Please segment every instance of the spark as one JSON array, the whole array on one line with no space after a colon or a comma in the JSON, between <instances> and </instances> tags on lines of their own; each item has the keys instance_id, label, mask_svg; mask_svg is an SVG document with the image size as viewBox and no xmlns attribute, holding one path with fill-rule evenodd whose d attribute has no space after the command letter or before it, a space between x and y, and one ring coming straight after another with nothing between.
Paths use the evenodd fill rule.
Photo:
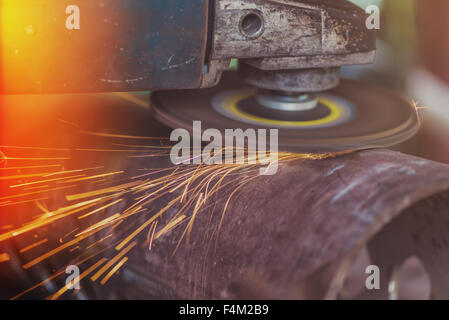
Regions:
<instances>
[{"instance_id":1,"label":"spark","mask_svg":"<svg viewBox=\"0 0 449 320\"><path fill-rule=\"evenodd\" d=\"M133 242L130 244L118 254L113 258L104 266L96 273L91 277L91 280L95 282L99 277L100 277L113 265L125 255L137 244L137 242Z\"/></svg>"},{"instance_id":2,"label":"spark","mask_svg":"<svg viewBox=\"0 0 449 320\"><path fill-rule=\"evenodd\" d=\"M157 227L158 222L156 221L154 221L149 229L147 238L148 248L150 252L152 248L153 238L154 240L154 234Z\"/></svg>"},{"instance_id":3,"label":"spark","mask_svg":"<svg viewBox=\"0 0 449 320\"><path fill-rule=\"evenodd\" d=\"M112 143L112 145L124 147L134 148L151 149L164 150L162 149L170 150L171 148L171 146L161 146L143 145L138 145L132 144L134 145L126 144Z\"/></svg>"},{"instance_id":4,"label":"spark","mask_svg":"<svg viewBox=\"0 0 449 320\"><path fill-rule=\"evenodd\" d=\"M123 149L89 149L83 148L85 149L78 148L80 149L75 149L76 151L89 152L123 152L127 153L140 152L149 152L146 150L141 150Z\"/></svg>"},{"instance_id":5,"label":"spark","mask_svg":"<svg viewBox=\"0 0 449 320\"><path fill-rule=\"evenodd\" d=\"M41 193L50 192L60 190L68 189L72 188L77 185L71 185L69 186L59 187L36 191L24 193L2 197L1 196L0 201L6 200L9 199L18 198L27 196ZM48 187L48 185L43 185L45 186L38 186L41 187ZM38 187L34 187L32 188L36 188Z\"/></svg>"},{"instance_id":6,"label":"spark","mask_svg":"<svg viewBox=\"0 0 449 320\"><path fill-rule=\"evenodd\" d=\"M16 202L11 201L7 201L3 203L0 203L0 207L4 207L8 206L19 205L32 202L47 200L50 198L46 197L42 197L40 198L27 200L21 201L14 201ZM2 241L1 238L1 234L0 237L0 242Z\"/></svg>"},{"instance_id":7,"label":"spark","mask_svg":"<svg viewBox=\"0 0 449 320\"><path fill-rule=\"evenodd\" d=\"M428 106L420 106L420 102L416 100L412 100L412 105L416 110L433 109L432 107Z\"/></svg>"},{"instance_id":8,"label":"spark","mask_svg":"<svg viewBox=\"0 0 449 320\"><path fill-rule=\"evenodd\" d=\"M98 196L111 193L122 192L131 187L134 186L138 185L142 183L142 181L135 181L137 182L133 182L112 187L105 188L97 190L84 193L77 194L65 196L68 201L74 201L83 199L95 196Z\"/></svg>"},{"instance_id":9,"label":"spark","mask_svg":"<svg viewBox=\"0 0 449 320\"><path fill-rule=\"evenodd\" d=\"M7 160L8 160L6 155L0 150L0 166L6 166L7 164ZM0 169L4 169L5 168L0 168Z\"/></svg>"},{"instance_id":10,"label":"spark","mask_svg":"<svg viewBox=\"0 0 449 320\"><path fill-rule=\"evenodd\" d=\"M6 176L0 177L0 180L11 180L27 178L40 177L41 177L47 174L48 173L40 173L36 174L26 174L20 175Z\"/></svg>"},{"instance_id":11,"label":"spark","mask_svg":"<svg viewBox=\"0 0 449 320\"><path fill-rule=\"evenodd\" d=\"M176 227L183 222L186 217L185 215L182 215L173 220L172 220L162 229L158 232L156 234L154 237L155 241L156 240L171 230Z\"/></svg>"},{"instance_id":12,"label":"spark","mask_svg":"<svg viewBox=\"0 0 449 320\"><path fill-rule=\"evenodd\" d=\"M22 189L25 191L29 191L33 190L42 189L48 188L51 186L49 185L40 185L42 186L26 187ZM48 190L44 190L41 192L48 192ZM67 187L62 187L65 188ZM19 196L18 194L17 196Z\"/></svg>"},{"instance_id":13,"label":"spark","mask_svg":"<svg viewBox=\"0 0 449 320\"><path fill-rule=\"evenodd\" d=\"M103 211L108 208L122 201L123 201L123 199L119 199L115 201L113 201L113 202L101 207L94 210L90 212L78 217L77 219L83 219L96 213Z\"/></svg>"},{"instance_id":14,"label":"spark","mask_svg":"<svg viewBox=\"0 0 449 320\"><path fill-rule=\"evenodd\" d=\"M128 257L124 257L119 263L114 266L111 270L100 282L103 286L112 276L113 275L125 264L128 259Z\"/></svg>"},{"instance_id":15,"label":"spark","mask_svg":"<svg viewBox=\"0 0 449 320\"><path fill-rule=\"evenodd\" d=\"M31 158L25 157L10 157L3 154L4 158L2 157L3 160L15 160L34 161L40 161L59 160L71 160L71 158L67 157L50 157L52 158L44 157Z\"/></svg>"},{"instance_id":16,"label":"spark","mask_svg":"<svg viewBox=\"0 0 449 320\"><path fill-rule=\"evenodd\" d=\"M70 249L69 248L69 252L73 252L73 251L81 249L80 248L79 244L78 246L74 247Z\"/></svg>"},{"instance_id":17,"label":"spark","mask_svg":"<svg viewBox=\"0 0 449 320\"><path fill-rule=\"evenodd\" d=\"M116 172L112 172L110 173L100 174L98 175L85 177L72 179L70 180L65 181L67 182L77 182L86 180L90 180L100 178L108 177L110 176L124 173L124 171L120 171Z\"/></svg>"},{"instance_id":18,"label":"spark","mask_svg":"<svg viewBox=\"0 0 449 320\"><path fill-rule=\"evenodd\" d=\"M107 239L111 237L112 237L113 234L112 233L108 235L95 242L90 245L86 247L86 250L105 241ZM121 223L122 222L124 221L122 220L123 221L119 221L119 223L117 225Z\"/></svg>"},{"instance_id":19,"label":"spark","mask_svg":"<svg viewBox=\"0 0 449 320\"><path fill-rule=\"evenodd\" d=\"M10 205L34 201L41 212L39 216L35 217L20 225L0 228L0 243L39 230L42 235L58 221L62 222L71 217L77 221L77 227L63 231L64 236L49 236L22 248L18 252L25 253L44 244L46 251L21 265L25 271L64 251L73 255L87 264L96 256L114 251L118 252L109 260L103 257L83 272L79 280L95 282L102 277L100 283L105 284L128 261L130 252L136 248L146 246L150 252L154 243L176 228L183 228L173 255L184 240L188 243L195 229L195 223L200 215L214 211L218 201L223 200L224 204L222 208L218 228L214 234L219 233L230 203L246 185L260 177L259 169L264 165L255 158L251 158L246 150L238 153L234 149L235 164L207 164L203 162L193 165L183 164L162 168L137 168L141 173L129 174L128 170L111 170L107 172L105 166L94 166L87 168L69 168L61 164L44 164L36 166L17 166L3 169L18 170L0 179L5 182L14 181L7 187L12 193L0 198L0 206ZM125 144L114 144L131 149L83 148L72 149L95 154L117 152L127 159L169 156L168 146ZM319 160L335 156L335 154L297 154L280 152L269 156L271 160L277 158L280 166L297 160ZM82 131L77 128L78 132L88 135L110 138L145 140L168 140L164 138L140 137ZM53 207L45 202L55 191L63 192L62 197L66 204ZM65 270L60 270L45 280L13 298L17 298L62 275ZM9 158L5 156L1 159L21 159L25 161L36 159L51 161L72 158ZM64 286L47 298L51 299L59 299L67 290ZM23 173L19 170L39 170L45 168L59 170L54 172L37 172ZM152 207L158 199L164 203L156 208ZM81 192L72 189L87 187L89 191ZM38 199L33 199L34 194L42 196ZM246 161L239 161L239 157L246 157ZM105 182L104 186L99 186L98 182ZM222 155L228 150L222 149ZM71 185L58 186L62 183ZM143 239L142 246L137 246Z\"/></svg>"},{"instance_id":20,"label":"spark","mask_svg":"<svg viewBox=\"0 0 449 320\"><path fill-rule=\"evenodd\" d=\"M10 231L6 233L0 234L0 242L13 237L16 237L27 232L38 229L39 228L45 226L58 220L74 214L80 211L93 206L98 203L105 200L100 198L79 203L50 212L33 221L30 222L16 229ZM39 201L38 199L33 201Z\"/></svg>"},{"instance_id":21,"label":"spark","mask_svg":"<svg viewBox=\"0 0 449 320\"><path fill-rule=\"evenodd\" d=\"M45 183L58 181L75 178L78 177L83 177L86 175L82 174L84 175L77 175L66 177L57 178L42 180L37 181L33 182L26 183L15 185L11 185L10 188L17 188L21 187L28 186L32 185ZM69 182L70 182L70 180L66 181Z\"/></svg>"},{"instance_id":22,"label":"spark","mask_svg":"<svg viewBox=\"0 0 449 320\"><path fill-rule=\"evenodd\" d=\"M91 273L94 271L108 259L104 258L100 259L100 260L90 267L87 270L80 274L80 276L75 278L72 283L71 286L66 285L59 290L47 299L52 300L56 300L60 297L71 288L75 287L80 281L86 277Z\"/></svg>"},{"instance_id":23,"label":"spark","mask_svg":"<svg viewBox=\"0 0 449 320\"><path fill-rule=\"evenodd\" d=\"M115 223L120 216L120 215L121 214L117 213L96 223L79 233L74 236L77 237L78 237L88 233L90 233L95 230L101 228L103 228L108 225L113 224Z\"/></svg>"},{"instance_id":24,"label":"spark","mask_svg":"<svg viewBox=\"0 0 449 320\"><path fill-rule=\"evenodd\" d=\"M79 130L79 133L93 136L109 138L122 138L126 139L145 140L161 140L159 141L170 140L166 137L158 137L138 136L134 136L119 134L112 134L102 133L91 131Z\"/></svg>"},{"instance_id":25,"label":"spark","mask_svg":"<svg viewBox=\"0 0 449 320\"><path fill-rule=\"evenodd\" d=\"M1 263L5 262L10 261L10 256L6 253L0 253L0 263Z\"/></svg>"},{"instance_id":26,"label":"spark","mask_svg":"<svg viewBox=\"0 0 449 320\"><path fill-rule=\"evenodd\" d=\"M69 232L63 236L65 238L75 233L79 228L77 226L76 228Z\"/></svg>"},{"instance_id":27,"label":"spark","mask_svg":"<svg viewBox=\"0 0 449 320\"><path fill-rule=\"evenodd\" d=\"M34 166L30 166L12 167L8 167L0 168L0 170L14 170L31 169L44 168L48 168L61 167L61 165L59 164L55 164L53 165L48 165ZM2 154L0 150L0 155ZM1 160L0 162L1 164Z\"/></svg>"},{"instance_id":28,"label":"spark","mask_svg":"<svg viewBox=\"0 0 449 320\"><path fill-rule=\"evenodd\" d=\"M91 234L88 233L83 235L68 242L50 251L36 258L22 266L24 269L28 269L39 263L52 256L75 244L77 244L81 241L90 236Z\"/></svg>"},{"instance_id":29,"label":"spark","mask_svg":"<svg viewBox=\"0 0 449 320\"><path fill-rule=\"evenodd\" d=\"M416 100L412 100L412 105L415 111L419 124L420 125L422 125L423 121L423 120L420 113L421 110L430 110L434 109L429 106L420 106L420 102Z\"/></svg>"},{"instance_id":30,"label":"spark","mask_svg":"<svg viewBox=\"0 0 449 320\"><path fill-rule=\"evenodd\" d=\"M62 171L51 173L44 176L43 177L53 176L58 175L62 175L70 173L76 173L88 171L92 170L96 170L104 168L103 166L98 166L100 167L87 168L74 170Z\"/></svg>"},{"instance_id":31,"label":"spark","mask_svg":"<svg viewBox=\"0 0 449 320\"><path fill-rule=\"evenodd\" d=\"M21 253L23 253L28 251L49 241L48 240L46 237L45 239L43 239L34 243L23 248L18 251Z\"/></svg>"},{"instance_id":32,"label":"spark","mask_svg":"<svg viewBox=\"0 0 449 320\"><path fill-rule=\"evenodd\" d=\"M66 268L66 266L57 271L52 275L33 286L23 291L15 296L11 298L11 300L15 300L32 291L50 282L63 274L65 274ZM81 265L99 255L108 249L110 248L108 247L105 248L93 254L74 262L77 265ZM73 266L73 263L69 264Z\"/></svg>"},{"instance_id":33,"label":"spark","mask_svg":"<svg viewBox=\"0 0 449 320\"><path fill-rule=\"evenodd\" d=\"M64 124L67 124L74 127L79 127L79 125L75 123L68 121L67 121L63 119L58 119L58 121Z\"/></svg>"},{"instance_id":34,"label":"spark","mask_svg":"<svg viewBox=\"0 0 449 320\"><path fill-rule=\"evenodd\" d=\"M0 148L7 149L24 149L37 150L56 151L60 151L67 152L71 150L67 148L59 148L41 147L23 146L0 146Z\"/></svg>"}]
</instances>

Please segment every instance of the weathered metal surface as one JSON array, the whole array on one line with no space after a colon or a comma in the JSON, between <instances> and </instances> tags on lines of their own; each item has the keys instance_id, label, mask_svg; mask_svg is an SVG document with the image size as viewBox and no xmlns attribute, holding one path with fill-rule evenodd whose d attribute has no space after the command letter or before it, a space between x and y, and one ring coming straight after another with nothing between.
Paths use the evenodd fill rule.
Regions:
<instances>
[{"instance_id":1,"label":"weathered metal surface","mask_svg":"<svg viewBox=\"0 0 449 320\"><path fill-rule=\"evenodd\" d=\"M307 0L303 1L217 0L215 12L214 40L211 55L212 59L222 59L234 57L245 59L245 63L251 64L251 68L241 64L247 82L257 87L274 90L309 91L321 91L336 87L339 78L338 67L343 65L373 63L375 56L375 31L367 29L365 23L367 15L363 10L345 0L331 1L323 1ZM250 19L248 32L243 29L246 19ZM313 70L309 68L323 68L318 70Z\"/></svg>"},{"instance_id":2,"label":"weathered metal surface","mask_svg":"<svg viewBox=\"0 0 449 320\"><path fill-rule=\"evenodd\" d=\"M263 58L254 64L265 68L282 70L316 66L327 67L372 62L375 46L375 32L367 30L364 23L366 16L363 10L345 0L331 1L304 0L300 1L230 0L169 0L165 1L117 0L94 1L82 0L77 2L80 12L80 29L70 30L66 29L66 8L74 4L67 0L48 0L44 2L37 0L4 0L0 9L4 17L15 17L2 20L0 71L0 93L98 92L180 89L209 87L218 83L221 74L230 58ZM271 84L269 89L275 89L275 84Z\"/></svg>"},{"instance_id":3,"label":"weathered metal surface","mask_svg":"<svg viewBox=\"0 0 449 320\"><path fill-rule=\"evenodd\" d=\"M239 66L239 74L244 82L258 88L262 88L272 90L302 92L318 92L331 89L337 86L340 81L340 67L304 69L292 70L279 70L267 71L258 69L242 62Z\"/></svg>"},{"instance_id":4,"label":"weathered metal surface","mask_svg":"<svg viewBox=\"0 0 449 320\"><path fill-rule=\"evenodd\" d=\"M449 264L448 248L449 195L449 166L386 150L369 150L323 160L303 161L281 166L279 174L271 177L260 177L237 193L231 200L220 229L221 211L213 215L203 212L197 216L189 243L185 243L172 255L184 228L173 230L153 246L137 269L153 278L166 279L162 286L177 297L190 299L207 298L274 298L279 299L336 298L343 284L344 274L360 250L368 244L371 248L373 263L378 263L382 272L382 291L376 291L373 297L386 297L385 292L391 267L411 254L418 254L427 270L431 273L436 297L446 297L449 292L445 272ZM146 285L142 283L140 289L144 291Z\"/></svg>"},{"instance_id":5,"label":"weathered metal surface","mask_svg":"<svg viewBox=\"0 0 449 320\"><path fill-rule=\"evenodd\" d=\"M291 57L269 58L247 59L243 60L245 63L262 70L279 70L302 69L316 68L333 67L338 67L346 65L363 64L370 64L374 62L376 54L376 51L372 51L367 53L355 53L344 55L339 55L329 56L325 55L307 56Z\"/></svg>"},{"instance_id":6,"label":"weathered metal surface","mask_svg":"<svg viewBox=\"0 0 449 320\"><path fill-rule=\"evenodd\" d=\"M74 3L68 0L4 0L1 4L2 15L9 18L2 19L2 32L0 36L0 93L35 93L124 91L168 89L198 88L201 84L206 55L209 8L209 0L104 0L100 1L84 0L76 1L80 12L80 29L68 30L66 26L66 8Z\"/></svg>"},{"instance_id":7,"label":"weathered metal surface","mask_svg":"<svg viewBox=\"0 0 449 320\"><path fill-rule=\"evenodd\" d=\"M310 0L271 0L267 1L257 0L216 0L214 39L212 51L212 59L219 59L233 57L245 58L268 57L288 57L325 54L334 55L373 51L375 47L375 32L366 29L365 21L366 17L365 11L345 0L326 0L322 1ZM242 19L251 14L256 14L261 17L263 24L263 32L258 32L255 38L248 37L240 28Z\"/></svg>"},{"instance_id":8,"label":"weathered metal surface","mask_svg":"<svg viewBox=\"0 0 449 320\"><path fill-rule=\"evenodd\" d=\"M228 70L230 65L231 59L226 59L222 60L211 60L207 66L208 70L208 72L203 75L203 77L200 88L209 88L214 86L218 84L224 71Z\"/></svg>"}]
</instances>

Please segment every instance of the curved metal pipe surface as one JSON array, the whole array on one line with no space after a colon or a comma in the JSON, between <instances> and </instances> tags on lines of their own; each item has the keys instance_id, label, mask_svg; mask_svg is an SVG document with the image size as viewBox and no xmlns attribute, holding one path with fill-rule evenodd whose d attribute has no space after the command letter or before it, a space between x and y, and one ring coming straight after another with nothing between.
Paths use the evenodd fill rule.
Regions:
<instances>
[{"instance_id":1,"label":"curved metal pipe surface","mask_svg":"<svg viewBox=\"0 0 449 320\"><path fill-rule=\"evenodd\" d=\"M167 280L161 287L171 288L177 297L190 299L205 298L336 298L343 282L345 272L360 250L367 245L372 249L370 257L389 270L382 276L382 290L375 293L376 297L387 297L386 288L392 265L405 259L407 254L419 253L427 270L447 268L449 261L449 254L445 253L449 245L449 194L449 166L387 150L369 150L322 160L305 160L281 166L277 176L260 177L238 192L231 200L222 221L221 214L199 214L188 242L183 242L174 255L171 254L177 245L184 228L173 229L167 236L160 239L146 255L146 264L142 265L143 272Z\"/></svg>"}]
</instances>

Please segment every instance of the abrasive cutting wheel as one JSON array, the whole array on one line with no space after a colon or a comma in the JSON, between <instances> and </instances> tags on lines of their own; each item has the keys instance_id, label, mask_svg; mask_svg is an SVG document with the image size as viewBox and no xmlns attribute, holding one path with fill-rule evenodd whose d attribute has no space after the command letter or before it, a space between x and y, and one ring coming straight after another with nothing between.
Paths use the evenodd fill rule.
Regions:
<instances>
[{"instance_id":1,"label":"abrasive cutting wheel","mask_svg":"<svg viewBox=\"0 0 449 320\"><path fill-rule=\"evenodd\" d=\"M243 83L236 72L228 72L223 75L221 83L212 89L188 90L173 92L157 92L152 95L152 112L159 121L172 128L183 128L191 131L193 121L201 120L202 129L215 128L224 133L224 129L264 129L275 128L279 129L279 150L303 153L324 153L392 146L413 136L419 130L419 120L416 110L412 105L386 90L364 84L351 80L342 80L339 86L325 93L319 93L316 97L304 95L300 96L287 95L283 97L277 93L260 91Z\"/></svg>"}]
</instances>

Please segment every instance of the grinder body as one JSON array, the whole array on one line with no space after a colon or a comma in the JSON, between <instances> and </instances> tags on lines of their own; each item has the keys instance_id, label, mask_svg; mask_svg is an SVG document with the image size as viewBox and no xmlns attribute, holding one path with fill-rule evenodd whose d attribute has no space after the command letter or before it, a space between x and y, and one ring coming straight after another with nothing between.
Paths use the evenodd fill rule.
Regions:
<instances>
[{"instance_id":1,"label":"grinder body","mask_svg":"<svg viewBox=\"0 0 449 320\"><path fill-rule=\"evenodd\" d=\"M366 14L363 10L345 0L101 0L2 0L0 8L1 21L0 36L0 93L41 93L96 92L184 89L211 87L218 83L223 70L227 69L231 58L241 58L242 76L246 82L265 89L296 91L319 91L328 89L338 84L340 65L370 63L374 60L375 44L375 33L365 27ZM78 8L79 28L67 28L73 13L69 8L74 5Z\"/></svg>"},{"instance_id":2,"label":"grinder body","mask_svg":"<svg viewBox=\"0 0 449 320\"><path fill-rule=\"evenodd\" d=\"M2 93L39 93L127 91L165 89L199 88L206 56L208 13L208 0L104 0L100 1L82 0L3 0L0 6L1 14L1 80L0 89ZM66 27L67 19L72 19L69 7L74 4L79 8L79 29L70 29Z\"/></svg>"}]
</instances>

